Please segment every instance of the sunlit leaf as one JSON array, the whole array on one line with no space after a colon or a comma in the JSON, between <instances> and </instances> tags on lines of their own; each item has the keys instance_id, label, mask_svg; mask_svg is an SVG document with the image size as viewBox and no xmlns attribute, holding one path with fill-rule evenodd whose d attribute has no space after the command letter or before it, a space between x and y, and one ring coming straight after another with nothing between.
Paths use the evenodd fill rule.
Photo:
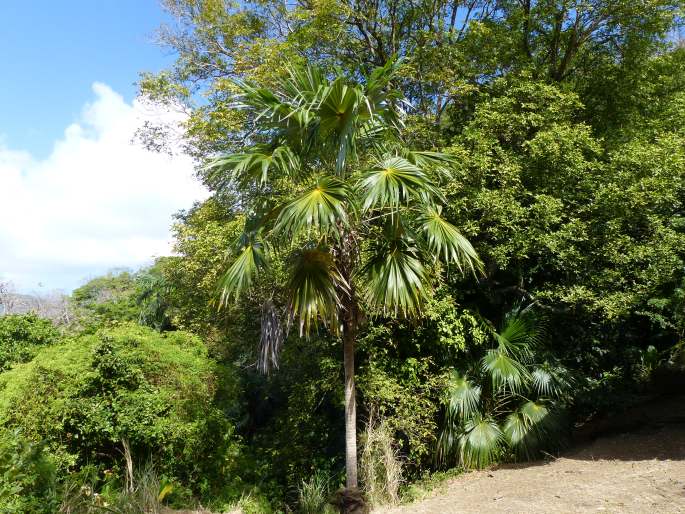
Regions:
<instances>
[{"instance_id":1,"label":"sunlit leaf","mask_svg":"<svg viewBox=\"0 0 685 514\"><path fill-rule=\"evenodd\" d=\"M224 189L231 181L243 187L248 187L253 184L265 185L272 178L272 174L277 172L282 176L293 176L299 171L300 163L298 158L288 146L279 146L271 150L266 148L257 147L248 152L231 154L214 159L205 169L204 174L208 186L216 190Z\"/></svg>"},{"instance_id":2,"label":"sunlit leaf","mask_svg":"<svg viewBox=\"0 0 685 514\"><path fill-rule=\"evenodd\" d=\"M429 208L422 219L422 230L430 249L436 257L441 258L444 262L455 264L461 272L468 269L475 273L476 270L482 270L482 264L475 250L468 240L451 224L442 218L439 209Z\"/></svg>"},{"instance_id":3,"label":"sunlit leaf","mask_svg":"<svg viewBox=\"0 0 685 514\"><path fill-rule=\"evenodd\" d=\"M219 285L221 294L220 299L222 304L227 304L232 297L238 298L240 294L249 288L252 284L255 277L259 270L265 268L267 263L263 244L259 241L248 241L241 249L237 257L221 279Z\"/></svg>"},{"instance_id":4,"label":"sunlit leaf","mask_svg":"<svg viewBox=\"0 0 685 514\"><path fill-rule=\"evenodd\" d=\"M502 447L503 435L495 420L489 417L483 417L479 415L475 415L467 419L464 425L464 431L459 440L460 454L463 465L469 468L483 468L493 463Z\"/></svg>"},{"instance_id":5,"label":"sunlit leaf","mask_svg":"<svg viewBox=\"0 0 685 514\"><path fill-rule=\"evenodd\" d=\"M451 376L448 385L448 402L447 406L448 416L453 419L464 418L468 417L478 412L479 405L481 394L481 387L475 384L466 377L458 375L455 371Z\"/></svg>"},{"instance_id":6,"label":"sunlit leaf","mask_svg":"<svg viewBox=\"0 0 685 514\"><path fill-rule=\"evenodd\" d=\"M280 212L274 229L278 232L284 232L294 235L304 230L317 229L326 234L338 231L338 224L347 225L348 221L346 209L348 205L348 192L343 182L334 177L323 177L318 182L316 186L288 204Z\"/></svg>"},{"instance_id":7,"label":"sunlit leaf","mask_svg":"<svg viewBox=\"0 0 685 514\"><path fill-rule=\"evenodd\" d=\"M411 314L417 312L425 294L427 281L423 264L410 249L404 248L400 244L378 245L376 252L364 269L365 280L364 284L367 300L373 307L388 312Z\"/></svg>"},{"instance_id":8,"label":"sunlit leaf","mask_svg":"<svg viewBox=\"0 0 685 514\"><path fill-rule=\"evenodd\" d=\"M491 377L494 388L506 388L510 391L515 392L521 390L527 373L523 365L502 351L498 350L491 350L486 353L482 360L482 369Z\"/></svg>"},{"instance_id":9,"label":"sunlit leaf","mask_svg":"<svg viewBox=\"0 0 685 514\"><path fill-rule=\"evenodd\" d=\"M431 184L428 178L418 167L401 157L390 157L378 163L378 165L364 174L361 180L361 188L364 195L363 206L364 210L376 207L386 207L397 208L400 204L409 202L410 197L430 196L435 193L435 189Z\"/></svg>"}]
</instances>

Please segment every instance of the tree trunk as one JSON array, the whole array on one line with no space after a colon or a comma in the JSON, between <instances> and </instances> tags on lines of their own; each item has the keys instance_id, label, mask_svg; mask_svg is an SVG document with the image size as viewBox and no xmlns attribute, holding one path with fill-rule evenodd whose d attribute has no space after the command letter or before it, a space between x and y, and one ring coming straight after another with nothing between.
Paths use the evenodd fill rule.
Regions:
<instances>
[{"instance_id":1,"label":"tree trunk","mask_svg":"<svg viewBox=\"0 0 685 514\"><path fill-rule=\"evenodd\" d=\"M354 320L350 319L345 323L343 337L344 368L345 374L345 431L346 453L346 488L358 487L357 449L356 426L356 395L354 361L354 357L356 333L356 328Z\"/></svg>"}]
</instances>

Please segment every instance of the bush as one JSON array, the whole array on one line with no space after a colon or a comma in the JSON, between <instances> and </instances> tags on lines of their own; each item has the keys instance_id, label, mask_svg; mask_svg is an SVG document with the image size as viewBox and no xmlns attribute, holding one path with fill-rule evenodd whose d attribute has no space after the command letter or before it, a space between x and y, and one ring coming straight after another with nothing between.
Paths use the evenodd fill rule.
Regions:
<instances>
[{"instance_id":1,"label":"bush","mask_svg":"<svg viewBox=\"0 0 685 514\"><path fill-rule=\"evenodd\" d=\"M53 512L56 504L55 485L55 469L49 457L44 453L42 444L38 444L28 441L19 430L1 430L0 435L0 511L4 514L48 514Z\"/></svg>"},{"instance_id":2,"label":"bush","mask_svg":"<svg viewBox=\"0 0 685 514\"><path fill-rule=\"evenodd\" d=\"M237 397L232 375L209 359L202 341L189 334L181 332L161 334L144 327L128 324L83 336L43 350L30 363L19 365L0 376L0 424L6 427L20 427L31 440L45 440L61 472L76 469L88 463L96 463L112 469L116 476L122 477L124 448L129 445L134 465L153 459L162 475L193 484L200 483L201 476L209 476L218 482L226 482L231 476L240 448L226 414L215 407L214 400L218 393L229 399Z\"/></svg>"},{"instance_id":3,"label":"bush","mask_svg":"<svg viewBox=\"0 0 685 514\"><path fill-rule=\"evenodd\" d=\"M16 363L22 363L30 361L41 347L53 344L58 340L59 334L50 320L40 318L34 314L26 314L24 315L12 315L0 316L0 371L4 371Z\"/></svg>"}]
</instances>

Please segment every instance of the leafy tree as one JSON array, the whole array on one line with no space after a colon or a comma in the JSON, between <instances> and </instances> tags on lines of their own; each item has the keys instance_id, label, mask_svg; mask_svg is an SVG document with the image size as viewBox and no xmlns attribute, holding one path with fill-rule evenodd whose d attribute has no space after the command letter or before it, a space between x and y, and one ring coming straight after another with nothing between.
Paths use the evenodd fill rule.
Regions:
<instances>
[{"instance_id":1,"label":"leafy tree","mask_svg":"<svg viewBox=\"0 0 685 514\"><path fill-rule=\"evenodd\" d=\"M94 278L72 292L71 297L75 312L76 323L81 325L87 330L93 332L102 326L114 321L137 321L139 317L139 309L136 303L136 277L134 273L127 271L113 271L102 276Z\"/></svg>"},{"instance_id":2,"label":"leafy tree","mask_svg":"<svg viewBox=\"0 0 685 514\"><path fill-rule=\"evenodd\" d=\"M416 315L434 283L432 276L441 262L463 271L475 271L480 263L470 243L441 214L442 197L436 185L449 173L450 159L441 153L412 151L404 146L401 135L397 93L389 85L396 67L392 63L375 70L361 85L351 84L341 75L329 80L322 71L312 67L292 69L276 90L267 90L242 82L240 100L248 117L255 120L249 142L256 143L242 151L219 158L207 169L206 179L214 188L233 187L241 194L248 218L236 258L221 281L223 304L250 287L256 275L267 268L271 254L286 253L290 262L284 290L288 320L296 319L302 336L307 336L320 324L342 339L345 375L346 486L357 487L356 402L354 371L354 354L358 331L365 311L371 314ZM263 367L272 366L284 335L275 306L269 299L262 323Z\"/></svg>"}]
</instances>

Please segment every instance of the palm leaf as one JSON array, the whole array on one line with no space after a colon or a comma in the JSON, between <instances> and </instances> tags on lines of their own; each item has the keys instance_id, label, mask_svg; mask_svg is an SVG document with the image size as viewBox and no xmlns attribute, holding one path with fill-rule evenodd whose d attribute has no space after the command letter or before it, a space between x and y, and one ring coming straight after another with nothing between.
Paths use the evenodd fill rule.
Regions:
<instances>
[{"instance_id":1,"label":"palm leaf","mask_svg":"<svg viewBox=\"0 0 685 514\"><path fill-rule=\"evenodd\" d=\"M559 429L558 421L548 407L539 402L527 401L506 418L503 428L504 435L514 451L520 458L531 459L536 457L542 449L551 447L557 444L559 440L557 436Z\"/></svg>"},{"instance_id":2,"label":"palm leaf","mask_svg":"<svg viewBox=\"0 0 685 514\"><path fill-rule=\"evenodd\" d=\"M520 391L527 378L527 373L523 365L501 350L496 349L488 351L481 361L483 371L490 375L493 385L495 389L505 388L512 392Z\"/></svg>"},{"instance_id":3,"label":"palm leaf","mask_svg":"<svg viewBox=\"0 0 685 514\"><path fill-rule=\"evenodd\" d=\"M456 164L456 160L454 156L438 152L426 151L418 151L402 148L399 153L411 163L424 170L432 170L437 177L444 180L452 179L451 168Z\"/></svg>"},{"instance_id":4,"label":"palm leaf","mask_svg":"<svg viewBox=\"0 0 685 514\"><path fill-rule=\"evenodd\" d=\"M208 186L216 190L224 189L231 182L236 183L242 187L248 187L253 184L263 185L267 183L272 173L279 172L284 176L295 176L300 168L300 163L298 158L288 146L278 146L272 149L264 147L255 147L249 152L231 154L214 159L204 169L204 177Z\"/></svg>"},{"instance_id":5,"label":"palm leaf","mask_svg":"<svg viewBox=\"0 0 685 514\"><path fill-rule=\"evenodd\" d=\"M503 439L503 434L494 419L478 415L474 415L466 420L464 424L464 431L459 440L459 447L461 460L464 466L470 468L483 468L493 463L501 450Z\"/></svg>"},{"instance_id":6,"label":"palm leaf","mask_svg":"<svg viewBox=\"0 0 685 514\"><path fill-rule=\"evenodd\" d=\"M396 208L402 203L407 203L411 196L429 196L436 193L428 178L418 167L401 157L390 157L378 163L378 165L364 174L360 184L365 196L362 209L367 210L374 207L387 207Z\"/></svg>"},{"instance_id":7,"label":"palm leaf","mask_svg":"<svg viewBox=\"0 0 685 514\"><path fill-rule=\"evenodd\" d=\"M422 217L422 229L427 241L429 248L434 255L441 258L444 262L456 264L459 270L463 272L465 268L470 269L474 274L477 269L482 271L482 264L475 250L468 240L451 224L441 217L440 209L436 208L432 208Z\"/></svg>"},{"instance_id":8,"label":"palm leaf","mask_svg":"<svg viewBox=\"0 0 685 514\"><path fill-rule=\"evenodd\" d=\"M249 241L244 241L244 245L240 251L238 256L221 279L219 284L220 292L220 300L221 304L225 305L229 302L231 297L238 299L239 295L251 286L255 277L259 270L265 268L267 264L265 249L261 241L255 240Z\"/></svg>"},{"instance_id":9,"label":"palm leaf","mask_svg":"<svg viewBox=\"0 0 685 514\"><path fill-rule=\"evenodd\" d=\"M394 242L389 245L378 245L375 254L364 268L365 279L364 283L367 301L376 309L398 313L411 314L418 311L426 292L426 279L424 266L411 249L403 245Z\"/></svg>"},{"instance_id":10,"label":"palm leaf","mask_svg":"<svg viewBox=\"0 0 685 514\"><path fill-rule=\"evenodd\" d=\"M294 236L306 229L316 228L325 234L332 232L337 234L339 222L346 226L348 222L346 207L348 200L348 193L345 184L336 178L328 176L320 179L315 188L305 193L285 206L278 216L275 228L276 232L285 232Z\"/></svg>"},{"instance_id":11,"label":"palm leaf","mask_svg":"<svg viewBox=\"0 0 685 514\"><path fill-rule=\"evenodd\" d=\"M473 383L466 377L453 372L448 383L448 392L447 415L448 419L457 420L471 416L478 411L481 394L481 387Z\"/></svg>"},{"instance_id":12,"label":"palm leaf","mask_svg":"<svg viewBox=\"0 0 685 514\"><path fill-rule=\"evenodd\" d=\"M336 154L336 173L341 174L349 158L356 156L356 136L359 120L358 113L360 104L363 100L363 95L359 87L348 86L342 77L338 77L322 91L321 100L317 112L319 119L321 133L323 138L331 138Z\"/></svg>"},{"instance_id":13,"label":"palm leaf","mask_svg":"<svg viewBox=\"0 0 685 514\"><path fill-rule=\"evenodd\" d=\"M288 287L291 313L299 319L301 335L309 335L312 328L316 326L319 321L326 323L332 331L336 332L338 327L338 306L339 302L338 289L348 289L348 286L340 275L329 252L322 249L311 249L298 252L295 257L291 272L291 279Z\"/></svg>"},{"instance_id":14,"label":"palm leaf","mask_svg":"<svg viewBox=\"0 0 685 514\"><path fill-rule=\"evenodd\" d=\"M499 346L499 350L520 360L525 361L529 361L532 355L532 347L540 343L541 337L541 324L534 314L530 306L523 308L516 306L505 315L502 328L500 332L494 334Z\"/></svg>"},{"instance_id":15,"label":"palm leaf","mask_svg":"<svg viewBox=\"0 0 685 514\"><path fill-rule=\"evenodd\" d=\"M545 364L533 370L531 374L534 390L541 396L559 398L568 393L572 386L571 380L566 369L560 366L552 366Z\"/></svg>"}]
</instances>

